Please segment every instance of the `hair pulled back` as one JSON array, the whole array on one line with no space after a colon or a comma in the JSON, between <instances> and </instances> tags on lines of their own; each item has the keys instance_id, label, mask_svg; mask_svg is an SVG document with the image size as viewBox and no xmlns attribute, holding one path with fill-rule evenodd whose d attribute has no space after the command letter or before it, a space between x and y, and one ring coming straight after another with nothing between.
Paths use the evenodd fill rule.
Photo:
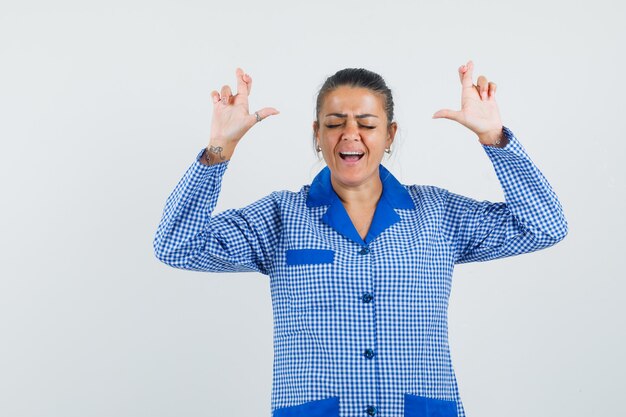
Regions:
<instances>
[{"instance_id":1,"label":"hair pulled back","mask_svg":"<svg viewBox=\"0 0 626 417\"><path fill-rule=\"evenodd\" d=\"M389 126L393 121L394 111L394 104L391 90L387 85L382 76L374 72L361 68L347 68L338 71L333 75L327 78L318 93L316 103L316 120L319 121L319 114L326 95L341 86L347 86L355 88L365 88L382 96L384 100L383 107L387 117L387 122Z\"/></svg>"}]
</instances>

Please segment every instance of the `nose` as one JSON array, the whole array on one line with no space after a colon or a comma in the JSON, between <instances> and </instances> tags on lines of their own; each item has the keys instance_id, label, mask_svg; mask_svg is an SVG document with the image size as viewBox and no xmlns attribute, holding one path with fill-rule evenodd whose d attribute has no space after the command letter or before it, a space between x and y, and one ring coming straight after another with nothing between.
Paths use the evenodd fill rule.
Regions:
<instances>
[{"instance_id":1,"label":"nose","mask_svg":"<svg viewBox=\"0 0 626 417\"><path fill-rule=\"evenodd\" d=\"M343 132L342 133L342 140L360 140L360 136L357 124L348 122Z\"/></svg>"}]
</instances>

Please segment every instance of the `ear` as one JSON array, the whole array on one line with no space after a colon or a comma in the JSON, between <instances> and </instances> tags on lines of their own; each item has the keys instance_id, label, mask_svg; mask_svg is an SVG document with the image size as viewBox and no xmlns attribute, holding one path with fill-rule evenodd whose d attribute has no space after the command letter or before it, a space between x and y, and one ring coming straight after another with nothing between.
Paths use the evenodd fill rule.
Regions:
<instances>
[{"instance_id":1,"label":"ear","mask_svg":"<svg viewBox=\"0 0 626 417\"><path fill-rule=\"evenodd\" d=\"M389 126L388 129L387 146L390 146L393 142L394 141L397 130L398 127L396 122L392 122Z\"/></svg>"},{"instance_id":2,"label":"ear","mask_svg":"<svg viewBox=\"0 0 626 417\"><path fill-rule=\"evenodd\" d=\"M313 128L314 136L317 142L319 143L319 123L316 121L314 121L312 126Z\"/></svg>"}]
</instances>

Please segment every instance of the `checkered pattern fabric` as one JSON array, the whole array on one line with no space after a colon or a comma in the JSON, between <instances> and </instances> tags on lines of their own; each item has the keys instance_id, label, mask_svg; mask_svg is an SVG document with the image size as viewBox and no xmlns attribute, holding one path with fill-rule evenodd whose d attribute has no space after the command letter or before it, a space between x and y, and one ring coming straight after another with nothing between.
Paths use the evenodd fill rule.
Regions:
<instances>
[{"instance_id":1,"label":"checkered pattern fabric","mask_svg":"<svg viewBox=\"0 0 626 417\"><path fill-rule=\"evenodd\" d=\"M431 185L402 185L381 165L380 170L383 189L368 236L361 240L330 183L330 172L325 167L310 185L303 186L298 192L277 191L243 208L212 214L228 162L206 167L196 159L169 196L153 243L157 258L171 266L191 270L216 272L255 271L269 276L274 319L274 358L271 409L273 417L368 417L465 416L448 347L447 314L454 264L490 260L538 250L555 244L567 235L567 223L556 194L510 130L503 128L509 142L503 149L482 145L493 164L504 191L506 202L477 201Z\"/></svg>"}]
</instances>

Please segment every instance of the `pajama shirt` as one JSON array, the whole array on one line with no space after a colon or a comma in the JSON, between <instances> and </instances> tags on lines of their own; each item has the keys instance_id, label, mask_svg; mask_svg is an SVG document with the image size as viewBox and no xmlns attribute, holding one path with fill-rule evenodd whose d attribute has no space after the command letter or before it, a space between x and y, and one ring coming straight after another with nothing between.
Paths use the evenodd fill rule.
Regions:
<instances>
[{"instance_id":1,"label":"pajama shirt","mask_svg":"<svg viewBox=\"0 0 626 417\"><path fill-rule=\"evenodd\" d=\"M208 272L258 272L269 277L274 324L273 337L274 348L271 411L273 417L464 417L448 343L447 314L454 266L461 263L490 260L535 251L555 244L567 235L567 223L557 196L510 129L503 127L508 143L504 148L481 145L491 161L504 192L505 202L478 201L432 185L403 185L382 165L378 166L383 188L367 236L362 240L332 186L328 166L298 191L276 191L245 207L213 214L228 161L209 166L200 163L201 151L168 198L154 241L155 255L171 267Z\"/></svg>"}]
</instances>

